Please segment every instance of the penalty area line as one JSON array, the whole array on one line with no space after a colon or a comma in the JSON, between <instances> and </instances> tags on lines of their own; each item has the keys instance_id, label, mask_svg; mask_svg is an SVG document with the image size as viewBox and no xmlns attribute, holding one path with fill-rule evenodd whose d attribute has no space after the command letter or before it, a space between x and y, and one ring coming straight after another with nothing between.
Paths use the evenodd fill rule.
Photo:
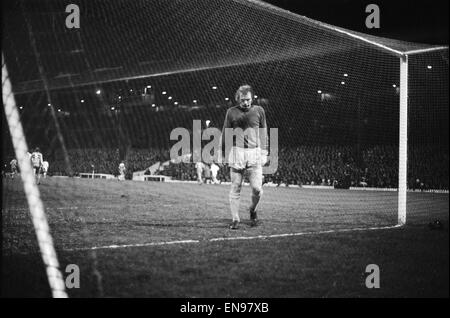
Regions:
<instances>
[{"instance_id":1,"label":"penalty area line","mask_svg":"<svg viewBox=\"0 0 450 318\"><path fill-rule=\"evenodd\" d=\"M132 247L138 247L157 246L166 245L179 244L194 243L198 243L201 241L197 240L182 240L178 241L158 242L141 243L133 244L114 245L98 246L83 248L64 249L64 251L77 251L90 250L111 249L125 248Z\"/></svg>"},{"instance_id":2,"label":"penalty area line","mask_svg":"<svg viewBox=\"0 0 450 318\"><path fill-rule=\"evenodd\" d=\"M142 243L132 244L114 245L98 246L82 248L64 249L64 251L80 251L91 250L112 249L140 247L159 246L181 244L185 244L205 242L231 241L236 240L243 240L266 239L286 237L326 234L351 232L366 231L383 230L399 228L404 225L398 224L397 225L380 227L357 228L345 229L328 230L320 231L302 232L266 235L247 236L227 237L214 238L202 240L182 240L176 241L156 242Z\"/></svg>"},{"instance_id":3,"label":"penalty area line","mask_svg":"<svg viewBox=\"0 0 450 318\"><path fill-rule=\"evenodd\" d=\"M209 239L208 241L214 242L215 241L243 240L260 239L278 238L283 237L301 236L308 235L316 235L320 234L339 233L347 232L362 231L370 231L377 230L392 229L397 228L403 225L398 224L393 226L378 227L362 228L342 229L334 230L316 231L306 232L288 233L284 234L262 235L255 236L239 237L226 237Z\"/></svg>"}]
</instances>

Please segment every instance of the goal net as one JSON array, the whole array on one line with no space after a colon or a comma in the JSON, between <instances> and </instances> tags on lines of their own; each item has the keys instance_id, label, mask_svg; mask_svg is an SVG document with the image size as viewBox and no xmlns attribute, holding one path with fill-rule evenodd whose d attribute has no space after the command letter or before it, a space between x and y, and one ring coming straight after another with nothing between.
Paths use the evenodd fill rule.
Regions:
<instances>
[{"instance_id":1,"label":"goal net","mask_svg":"<svg viewBox=\"0 0 450 318\"><path fill-rule=\"evenodd\" d=\"M192 187L198 180L193 159L197 120L202 133L207 128L222 129L227 110L236 105L235 92L240 85L247 84L254 88L254 104L264 107L268 127L277 130L277 140L270 140L271 163L277 162L276 170L264 176L264 196L260 204L266 226L256 229L254 235L283 235L288 233L359 230L395 227L409 222L409 208L412 224L421 224L435 218L448 218L448 194L442 198L437 194L448 190L448 48L374 37L346 30L285 11L259 1L227 0L166 1L161 0L113 1L79 0L76 7L68 8L65 2L49 0L14 0L3 3L2 64L2 84L4 111L2 117L3 153L2 254L9 261L2 274L2 289L5 294L32 294L64 296L68 265L78 263L90 283L90 291L70 289L69 295L105 296L114 294L104 290L102 271L103 248L228 237L228 197L230 177L227 165L220 166L217 177L222 186L199 189ZM184 162L175 163L169 151L182 137L170 138L174 128L185 128L190 147ZM37 146L50 166L37 185L28 156ZM27 265L31 261L46 267L49 275L34 277ZM250 201L250 195L242 195L241 211ZM18 160L18 173L11 167L14 157ZM200 233L194 230L199 221L205 230ZM210 140L206 138L197 142L203 148ZM34 278L19 277L24 271ZM122 161L126 170L118 169Z\"/></svg>"}]
</instances>

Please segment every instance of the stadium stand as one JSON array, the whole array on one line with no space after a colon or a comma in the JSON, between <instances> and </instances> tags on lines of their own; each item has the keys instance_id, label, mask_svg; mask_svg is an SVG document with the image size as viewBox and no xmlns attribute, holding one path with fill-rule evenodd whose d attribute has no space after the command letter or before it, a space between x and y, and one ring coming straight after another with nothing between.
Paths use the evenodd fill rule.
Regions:
<instances>
[{"instance_id":1,"label":"stadium stand","mask_svg":"<svg viewBox=\"0 0 450 318\"><path fill-rule=\"evenodd\" d=\"M367 148L363 151L362 160L358 162L355 157L353 147L349 146L323 145L325 146L310 146L284 147L280 149L280 158L277 172L273 175L265 175L265 183L292 185L325 185L332 186L344 179L346 171L350 176L351 187L397 188L398 170L398 163L396 159L397 146L388 145L379 145ZM440 150L431 145L425 145L411 150L414 164L408 167L408 189L435 189L448 190L448 169L449 157ZM74 176L92 172L117 175L117 166L120 161L118 149L87 149L82 148L68 150L73 163ZM131 148L126 152L127 179L131 179L133 172L147 169L156 162L168 162L170 158L168 149L162 150L156 148L146 149L137 149ZM193 181L197 179L194 163L181 163L177 164L170 162L158 173L182 181ZM60 152L48 157L51 163L49 175L68 175ZM226 166L221 166L218 175L218 179L223 182L230 182ZM416 179L420 180L418 185Z\"/></svg>"}]
</instances>

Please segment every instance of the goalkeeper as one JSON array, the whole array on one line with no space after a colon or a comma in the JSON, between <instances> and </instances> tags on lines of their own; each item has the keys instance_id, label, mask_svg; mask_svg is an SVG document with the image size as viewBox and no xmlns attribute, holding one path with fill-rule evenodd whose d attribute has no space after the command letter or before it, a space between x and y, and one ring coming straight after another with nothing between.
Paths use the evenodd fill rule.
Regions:
<instances>
[{"instance_id":1,"label":"goalkeeper","mask_svg":"<svg viewBox=\"0 0 450 318\"><path fill-rule=\"evenodd\" d=\"M238 229L240 221L239 213L240 195L245 172L248 172L250 184L252 191L252 202L249 208L251 226L255 226L258 224L257 211L257 207L262 195L262 178L263 180L262 167L267 163L267 129L265 112L262 106L252 105L254 95L252 87L248 85L243 85L236 90L235 99L238 105L230 108L227 112L225 118L222 133L222 144L225 139L225 158L230 168L231 187L229 195L229 199L232 218L231 229ZM233 141L232 146L230 141Z\"/></svg>"}]
</instances>

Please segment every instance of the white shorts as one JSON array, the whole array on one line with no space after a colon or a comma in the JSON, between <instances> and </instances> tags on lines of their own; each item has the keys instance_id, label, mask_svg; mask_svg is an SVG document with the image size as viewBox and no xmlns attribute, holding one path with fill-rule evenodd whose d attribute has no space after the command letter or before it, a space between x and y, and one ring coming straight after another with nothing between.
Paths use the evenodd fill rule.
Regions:
<instances>
[{"instance_id":1,"label":"white shorts","mask_svg":"<svg viewBox=\"0 0 450 318\"><path fill-rule=\"evenodd\" d=\"M263 157L261 148L246 148L232 147L230 152L228 156L228 163L230 167L240 170L248 167L261 166L263 165Z\"/></svg>"}]
</instances>

